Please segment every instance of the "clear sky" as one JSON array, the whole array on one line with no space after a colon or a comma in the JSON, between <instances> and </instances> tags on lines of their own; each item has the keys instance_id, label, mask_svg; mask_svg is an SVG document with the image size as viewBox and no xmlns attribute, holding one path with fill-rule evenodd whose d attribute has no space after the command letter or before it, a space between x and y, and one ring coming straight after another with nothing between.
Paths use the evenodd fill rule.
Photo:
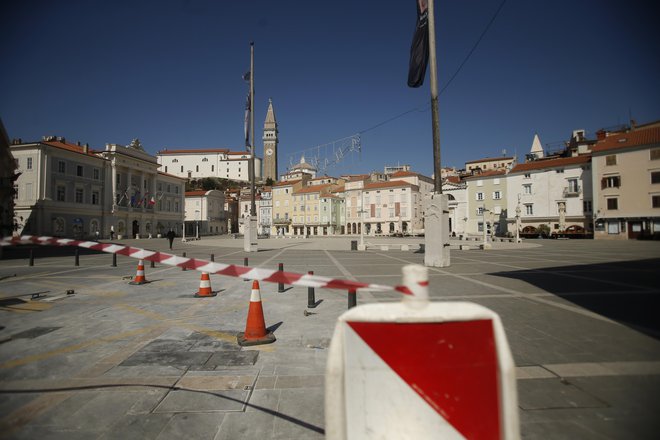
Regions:
<instances>
[{"instance_id":1,"label":"clear sky","mask_svg":"<svg viewBox=\"0 0 660 440\"><path fill-rule=\"evenodd\" d=\"M107 143L127 144L137 136L151 154L163 148L218 148L243 149L243 122L247 85L241 77L249 68L249 41L255 41L255 127L258 157L263 154L262 131L268 100L272 97L280 132L280 173L285 171L289 155L360 132L363 152L328 170L330 175L381 170L384 165L410 164L414 170L430 175L433 169L429 80L419 90L406 87L408 58L416 16L415 1L219 1L185 0L173 1L21 0L4 4L0 36L0 115L11 137L31 141L53 134L101 148ZM440 98L442 165L462 167L466 160L528 152L535 132L554 149L576 129L586 129L591 136L596 129L627 123L630 115L640 123L660 119L660 34L653 2L584 0L556 1L508 0L470 59ZM442 88L470 51L502 0L436 1L439 83ZM373 129L379 124L412 109L418 109Z\"/></svg>"}]
</instances>

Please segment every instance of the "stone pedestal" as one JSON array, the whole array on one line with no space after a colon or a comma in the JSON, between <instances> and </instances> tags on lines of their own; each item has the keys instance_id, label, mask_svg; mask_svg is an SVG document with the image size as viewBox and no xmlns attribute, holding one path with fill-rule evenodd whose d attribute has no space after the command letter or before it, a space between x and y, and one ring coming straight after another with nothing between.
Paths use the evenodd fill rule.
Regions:
<instances>
[{"instance_id":1,"label":"stone pedestal","mask_svg":"<svg viewBox=\"0 0 660 440\"><path fill-rule=\"evenodd\" d=\"M433 193L424 197L425 211L425 241L424 262L425 266L436 267L450 267L449 220L448 197L446 194L439 194Z\"/></svg>"},{"instance_id":2,"label":"stone pedestal","mask_svg":"<svg viewBox=\"0 0 660 440\"><path fill-rule=\"evenodd\" d=\"M258 235L257 218L255 217L247 216L244 220L244 252L257 252L258 248L258 241L257 243Z\"/></svg>"}]
</instances>

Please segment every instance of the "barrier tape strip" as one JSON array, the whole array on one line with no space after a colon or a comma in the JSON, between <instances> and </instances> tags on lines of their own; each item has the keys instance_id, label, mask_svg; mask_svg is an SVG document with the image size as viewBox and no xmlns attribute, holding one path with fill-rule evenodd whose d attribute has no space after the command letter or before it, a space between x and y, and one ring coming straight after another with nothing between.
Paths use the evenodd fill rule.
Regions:
<instances>
[{"instance_id":1,"label":"barrier tape strip","mask_svg":"<svg viewBox=\"0 0 660 440\"><path fill-rule=\"evenodd\" d=\"M18 237L5 237L0 242L0 246L6 246L14 244L29 244L68 246L72 246L127 256L132 258L145 260L212 274L244 278L254 280L298 286L349 290L358 289L365 289L382 292L393 291L408 295L413 294L408 287L401 285L392 287L386 285L363 283L359 282L306 274L300 274L269 269L248 267L207 261L199 259L183 257L171 254L115 244L50 237L25 235Z\"/></svg>"}]
</instances>

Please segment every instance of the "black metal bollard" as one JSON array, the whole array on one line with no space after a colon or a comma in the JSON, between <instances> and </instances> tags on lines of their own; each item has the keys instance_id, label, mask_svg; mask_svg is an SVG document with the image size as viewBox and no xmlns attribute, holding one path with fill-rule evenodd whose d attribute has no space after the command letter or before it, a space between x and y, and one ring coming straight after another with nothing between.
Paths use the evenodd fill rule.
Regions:
<instances>
[{"instance_id":1,"label":"black metal bollard","mask_svg":"<svg viewBox=\"0 0 660 440\"><path fill-rule=\"evenodd\" d=\"M215 257L213 253L210 255L210 261L213 262L215 261Z\"/></svg>"},{"instance_id":2,"label":"black metal bollard","mask_svg":"<svg viewBox=\"0 0 660 440\"><path fill-rule=\"evenodd\" d=\"M150 268L155 268L155 262L156 261L152 260L150 262Z\"/></svg>"},{"instance_id":3,"label":"black metal bollard","mask_svg":"<svg viewBox=\"0 0 660 440\"><path fill-rule=\"evenodd\" d=\"M280 283L282 282L278 283L278 293L283 293L284 291L284 283ZM282 272L284 271L284 267L283 263L279 263L278 265L278 269L281 273Z\"/></svg>"},{"instance_id":4,"label":"black metal bollard","mask_svg":"<svg viewBox=\"0 0 660 440\"><path fill-rule=\"evenodd\" d=\"M118 254L114 253L112 255L112 262L111 267L117 267L117 255Z\"/></svg>"},{"instance_id":5,"label":"black metal bollard","mask_svg":"<svg viewBox=\"0 0 660 440\"><path fill-rule=\"evenodd\" d=\"M307 307L310 308L316 308L317 305L315 299L315 288L313 287L308 287L308 303ZM314 274L314 272L312 271L308 271L309 276Z\"/></svg>"},{"instance_id":6,"label":"black metal bollard","mask_svg":"<svg viewBox=\"0 0 660 440\"><path fill-rule=\"evenodd\" d=\"M247 267L249 266L248 261L248 257L244 257L244 266ZM249 279L245 278L244 277L243 281L249 281Z\"/></svg>"},{"instance_id":7,"label":"black metal bollard","mask_svg":"<svg viewBox=\"0 0 660 440\"><path fill-rule=\"evenodd\" d=\"M30 249L29 256L29 266L34 266L34 253L33 249Z\"/></svg>"},{"instance_id":8,"label":"black metal bollard","mask_svg":"<svg viewBox=\"0 0 660 440\"><path fill-rule=\"evenodd\" d=\"M349 289L348 294L348 309L349 309L356 306L357 304L357 290L355 289Z\"/></svg>"},{"instance_id":9,"label":"black metal bollard","mask_svg":"<svg viewBox=\"0 0 660 440\"><path fill-rule=\"evenodd\" d=\"M74 266L79 266L79 250L80 249L76 248L74 250Z\"/></svg>"},{"instance_id":10,"label":"black metal bollard","mask_svg":"<svg viewBox=\"0 0 660 440\"><path fill-rule=\"evenodd\" d=\"M187 270L185 266L182 266L182 271L186 271ZM185 253L184 251L182 256L185 258L186 256L186 251Z\"/></svg>"}]
</instances>

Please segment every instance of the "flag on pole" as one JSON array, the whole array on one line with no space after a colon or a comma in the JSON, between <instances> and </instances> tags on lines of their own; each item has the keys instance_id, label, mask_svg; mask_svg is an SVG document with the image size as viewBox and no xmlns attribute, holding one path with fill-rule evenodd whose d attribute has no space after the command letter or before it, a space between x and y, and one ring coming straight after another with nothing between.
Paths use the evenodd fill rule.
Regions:
<instances>
[{"instance_id":1,"label":"flag on pole","mask_svg":"<svg viewBox=\"0 0 660 440\"><path fill-rule=\"evenodd\" d=\"M155 200L154 196L151 196L150 200L148 202L149 205L152 206L156 203Z\"/></svg>"},{"instance_id":2,"label":"flag on pole","mask_svg":"<svg viewBox=\"0 0 660 440\"><path fill-rule=\"evenodd\" d=\"M410 51L410 56L408 78L407 83L409 87L417 88L423 84L429 57L429 42L428 19L428 0L416 0L417 6L417 18L416 27Z\"/></svg>"},{"instance_id":3,"label":"flag on pole","mask_svg":"<svg viewBox=\"0 0 660 440\"><path fill-rule=\"evenodd\" d=\"M250 110L251 104L250 106L251 100L250 93L248 93L246 100L245 117L244 121L245 143L246 149L250 146L249 133L248 127L249 125L249 116Z\"/></svg>"}]
</instances>

